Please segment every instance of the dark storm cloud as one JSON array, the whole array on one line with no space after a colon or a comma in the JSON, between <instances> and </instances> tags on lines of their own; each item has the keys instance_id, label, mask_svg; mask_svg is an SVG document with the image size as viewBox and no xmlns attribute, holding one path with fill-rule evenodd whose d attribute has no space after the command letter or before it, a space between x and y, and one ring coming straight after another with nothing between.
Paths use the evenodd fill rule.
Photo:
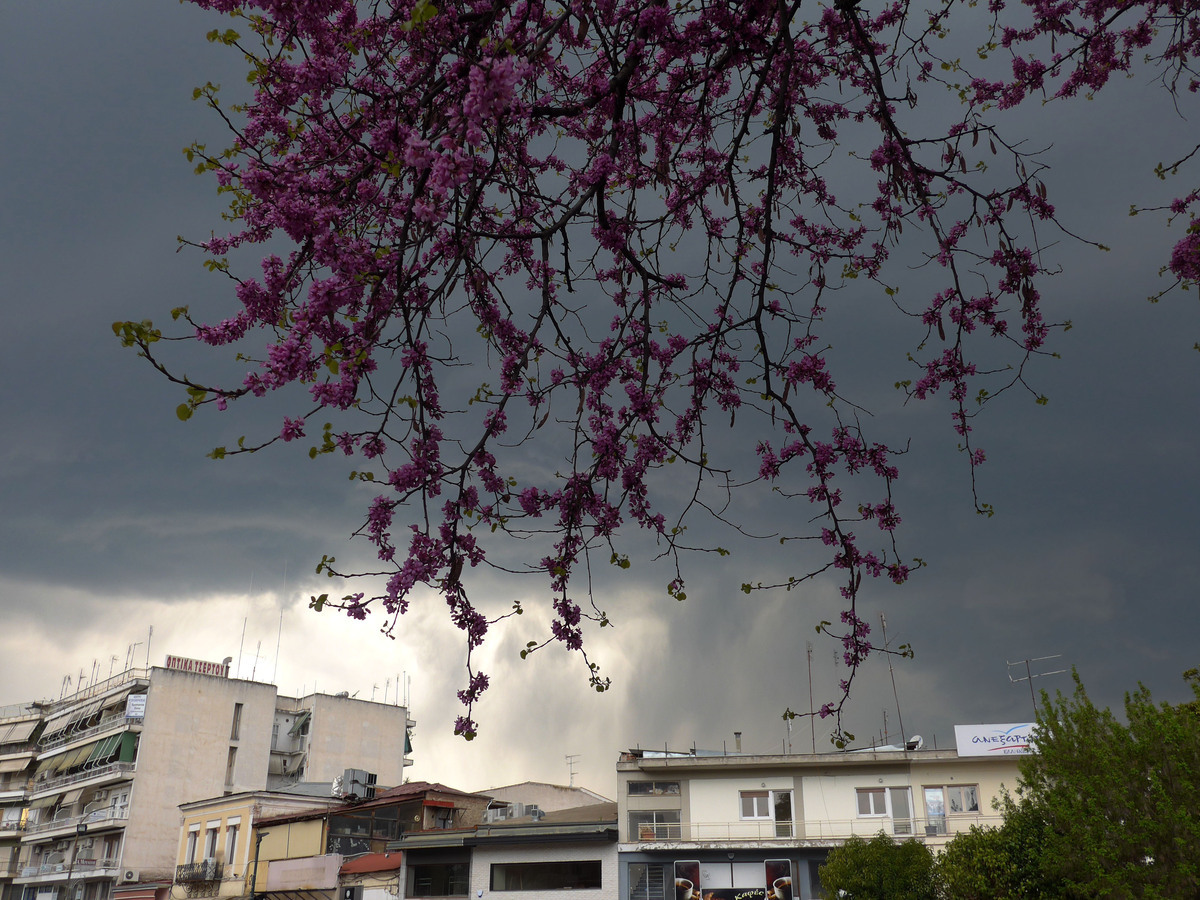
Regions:
<instances>
[{"instance_id":1,"label":"dark storm cloud","mask_svg":"<svg viewBox=\"0 0 1200 900\"><path fill-rule=\"evenodd\" d=\"M839 646L813 630L841 607L837 581L823 577L787 593L745 595L741 582L770 583L796 573L805 545L738 540L696 524L695 544L728 545L733 555L692 559L684 604L664 595L670 574L639 534L630 543L642 553L628 572L594 559L593 589L615 624L597 633L592 653L614 684L603 696L589 689L581 661L554 646L522 661L519 650L545 635L543 584L477 571L473 591L483 604L503 611L519 595L532 610L505 623L479 660L494 678L477 716L485 731L469 746L449 736L464 661L461 638L443 619L444 601L426 594L391 642L377 636L378 619L349 630L305 610L308 594L339 588L311 574L322 552L369 563L370 547L345 543L371 493L345 480L350 463L326 457L310 463L303 445L215 464L203 454L246 433L271 433L285 406L277 401L178 423L179 394L112 338L110 322L126 318L162 320L178 304L229 313L230 283L203 272L198 255L175 253L177 233L199 238L222 226L212 183L191 173L180 148L196 139L220 145L226 135L190 91L209 79L235 91L244 78L239 57L202 36L227 21L181 5L148 2L11 5L4 14L0 75L9 86L0 141L6 317L0 465L0 605L11 640L0 678L22 696L58 692L62 672L33 670L19 648L34 648L53 667L55 646L70 646L69 660L122 652L152 620L174 648L194 632L233 652L245 618L254 642L270 644L280 606L286 611L298 659L319 641L324 661L287 671L288 689L317 681L372 693L401 670L416 672L417 775L475 788L530 778L566 781L565 754L583 754L580 783L610 793L613 762L622 745L728 747L739 730L746 748L771 752L789 739L781 711L808 709L808 642L817 706L837 690ZM1140 678L1164 699L1182 698L1180 671L1196 664L1196 443L1200 320L1190 294L1149 306L1175 231L1158 215L1127 216L1133 202L1161 204L1182 189L1153 178L1153 165L1185 154L1195 129L1142 82L1131 81L1093 103L1032 107L1005 118L1036 146L1051 146L1050 195L1070 229L1113 248L1108 253L1042 232L1064 273L1043 286L1049 315L1075 325L1054 342L1063 359L1033 361L1027 376L1046 407L1017 387L976 421L975 440L989 453L977 490L998 511L990 520L973 514L968 476L943 403L900 406L892 382L912 375L895 335L920 336L918 322L874 317L881 298L845 291L831 308L832 356L853 366L842 387L866 405L872 438L912 444L896 486L901 554L929 562L907 586L869 585L861 602L876 637L882 610L891 644L912 643L917 658L895 663L897 706L886 659L874 657L859 675L847 724L863 738L903 728L949 744L954 722L1021 721L1031 714L1027 685L1010 683L1006 661L1053 654L1079 667L1097 702L1115 704ZM761 535L790 534L808 506L738 501L737 513ZM912 267L900 295L912 307L941 273ZM809 748L809 725L797 721L790 735L795 750ZM554 462L536 448L524 454L528 466ZM229 361L209 361L193 370L231 372ZM816 723L816 749L827 747L827 726ZM1038 685L1068 687L1062 675Z\"/></svg>"}]
</instances>

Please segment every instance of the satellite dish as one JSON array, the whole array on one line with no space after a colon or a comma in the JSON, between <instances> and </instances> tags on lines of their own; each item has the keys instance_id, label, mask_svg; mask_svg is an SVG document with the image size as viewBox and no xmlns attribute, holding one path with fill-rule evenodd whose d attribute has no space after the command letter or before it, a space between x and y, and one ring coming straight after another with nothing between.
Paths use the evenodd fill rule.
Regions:
<instances>
[{"instance_id":1,"label":"satellite dish","mask_svg":"<svg viewBox=\"0 0 1200 900\"><path fill-rule=\"evenodd\" d=\"M918 734L912 736L906 744L905 749L910 751L921 750L924 745L924 738Z\"/></svg>"}]
</instances>

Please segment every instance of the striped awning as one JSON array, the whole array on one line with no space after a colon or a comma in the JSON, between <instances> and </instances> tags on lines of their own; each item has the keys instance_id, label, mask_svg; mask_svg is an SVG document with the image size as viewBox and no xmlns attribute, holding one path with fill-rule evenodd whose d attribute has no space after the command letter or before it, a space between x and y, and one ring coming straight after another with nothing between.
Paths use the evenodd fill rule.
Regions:
<instances>
[{"instance_id":1,"label":"striped awning","mask_svg":"<svg viewBox=\"0 0 1200 900\"><path fill-rule=\"evenodd\" d=\"M0 760L0 774L18 772L28 767L32 761L32 757L28 756L23 758Z\"/></svg>"}]
</instances>

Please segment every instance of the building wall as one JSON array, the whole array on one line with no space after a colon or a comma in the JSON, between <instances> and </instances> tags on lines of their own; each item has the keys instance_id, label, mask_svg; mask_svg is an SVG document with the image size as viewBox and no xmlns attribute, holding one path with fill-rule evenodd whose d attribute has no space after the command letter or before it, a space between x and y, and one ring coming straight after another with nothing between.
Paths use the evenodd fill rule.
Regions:
<instances>
[{"instance_id":1,"label":"building wall","mask_svg":"<svg viewBox=\"0 0 1200 900\"><path fill-rule=\"evenodd\" d=\"M768 790L793 792L793 823L798 818L796 779L790 775L776 774L745 774L732 777L702 776L690 779L688 783L688 810L683 835L686 840L756 840L776 838L774 819L742 820L740 798L742 791Z\"/></svg>"},{"instance_id":2,"label":"building wall","mask_svg":"<svg viewBox=\"0 0 1200 900\"><path fill-rule=\"evenodd\" d=\"M405 735L408 719L406 708L350 698L317 694L301 699L301 704L312 710L304 778L309 781L331 781L342 774L346 768L359 768L375 773L379 787L403 785Z\"/></svg>"},{"instance_id":3,"label":"building wall","mask_svg":"<svg viewBox=\"0 0 1200 900\"><path fill-rule=\"evenodd\" d=\"M572 900L613 900L617 897L618 883L618 859L616 845L607 843L551 844L495 847L479 846L473 849L470 870L470 893L472 897L492 895L494 900L509 898L513 900L557 900L563 896L564 891L491 891L491 866L495 863L521 863L599 860L601 864L601 888L597 890L577 889L569 891Z\"/></svg>"},{"instance_id":4,"label":"building wall","mask_svg":"<svg viewBox=\"0 0 1200 900\"><path fill-rule=\"evenodd\" d=\"M141 881L171 880L178 851L179 804L198 797L212 796L225 789L237 792L265 785L275 698L274 685L202 675L157 667L152 672L125 837L122 867L139 871ZM243 704L237 741L231 738L235 704ZM231 747L236 751L231 782L226 779Z\"/></svg>"}]
</instances>

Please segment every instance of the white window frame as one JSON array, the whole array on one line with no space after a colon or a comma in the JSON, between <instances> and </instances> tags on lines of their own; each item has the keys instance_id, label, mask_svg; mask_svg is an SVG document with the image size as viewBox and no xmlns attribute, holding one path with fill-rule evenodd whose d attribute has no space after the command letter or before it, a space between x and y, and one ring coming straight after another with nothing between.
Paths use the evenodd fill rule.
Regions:
<instances>
[{"instance_id":1,"label":"white window frame","mask_svg":"<svg viewBox=\"0 0 1200 900\"><path fill-rule=\"evenodd\" d=\"M741 820L762 820L773 819L774 815L772 799L773 791L762 789L739 792L739 811ZM748 815L747 802L750 801L750 810Z\"/></svg>"},{"instance_id":2,"label":"white window frame","mask_svg":"<svg viewBox=\"0 0 1200 900\"><path fill-rule=\"evenodd\" d=\"M886 787L856 788L856 813L858 818L886 818L889 814L888 792ZM870 812L863 812L863 797L871 798L869 804ZM877 810L876 800L882 800L882 810Z\"/></svg>"},{"instance_id":3,"label":"white window frame","mask_svg":"<svg viewBox=\"0 0 1200 900\"><path fill-rule=\"evenodd\" d=\"M198 823L189 827L187 835L184 856L184 864L191 864L196 862L196 854L199 842L199 837L200 825Z\"/></svg>"}]
</instances>

